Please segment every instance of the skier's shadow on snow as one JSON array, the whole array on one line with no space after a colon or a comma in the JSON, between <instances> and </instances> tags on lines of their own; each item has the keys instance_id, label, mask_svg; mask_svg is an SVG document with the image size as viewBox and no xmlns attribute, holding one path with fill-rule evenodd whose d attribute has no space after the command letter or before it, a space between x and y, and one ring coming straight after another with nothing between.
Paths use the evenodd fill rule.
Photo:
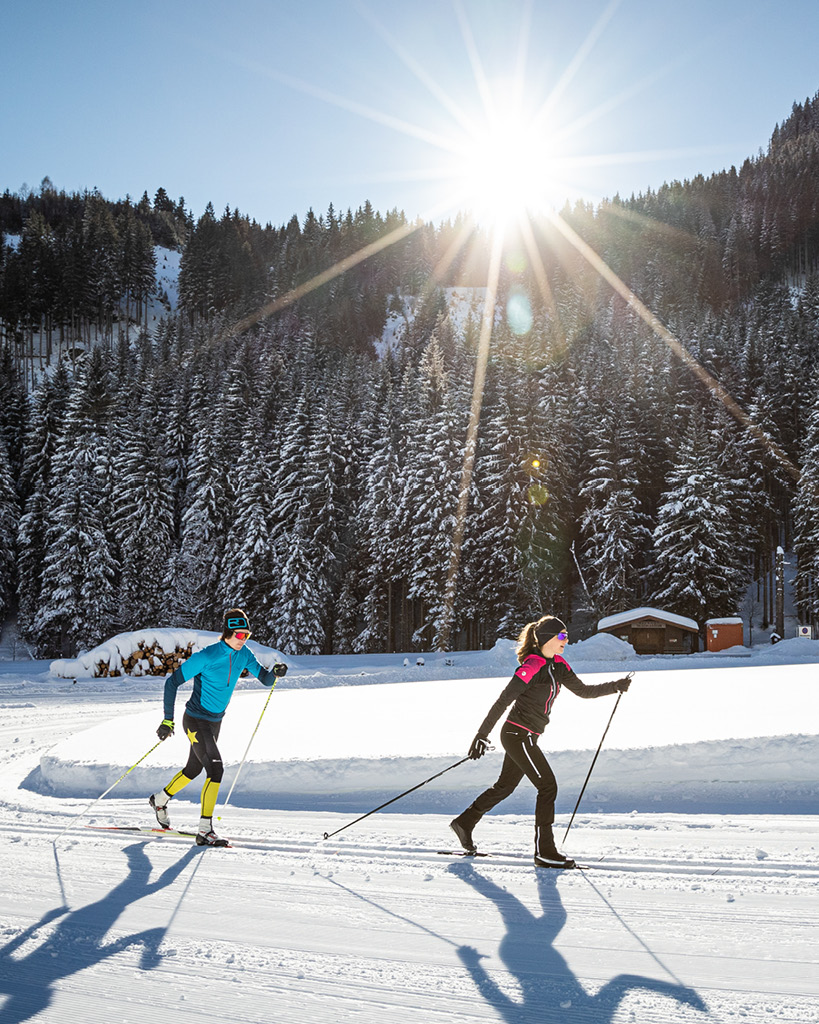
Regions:
<instances>
[{"instance_id":1,"label":"skier's shadow on snow","mask_svg":"<svg viewBox=\"0 0 819 1024\"><path fill-rule=\"evenodd\" d=\"M504 992L481 964L482 956L473 946L459 946L458 955L481 995L499 1014L507 1024L522 1024L536 1020L541 1024L610 1024L623 998L633 989L642 989L661 994L701 1011L708 1010L700 997L692 988L633 974L620 974L611 979L593 996L589 995L553 944L568 918L556 884L559 873L541 869L537 874L538 894L543 912L541 916L535 915L519 900L474 869L472 864L464 861L450 866L449 870L461 878L477 892L495 904L507 929L498 951L507 970L517 980L521 995L514 998Z\"/></svg>"},{"instance_id":2,"label":"skier's shadow on snow","mask_svg":"<svg viewBox=\"0 0 819 1024\"><path fill-rule=\"evenodd\" d=\"M153 882L149 882L151 864L145 852L143 843L125 848L130 874L98 901L73 911L65 907L55 908L0 949L0 995L9 997L0 1011L3 1024L18 1024L35 1016L50 1005L55 982L93 966L131 946L142 945L140 968L147 971L155 968L162 961L158 949L168 926L153 928L106 943L105 936L129 905L172 884L196 854L197 848L188 851ZM19 957L13 955L41 928L60 918L60 922L51 935L30 952Z\"/></svg>"}]
</instances>

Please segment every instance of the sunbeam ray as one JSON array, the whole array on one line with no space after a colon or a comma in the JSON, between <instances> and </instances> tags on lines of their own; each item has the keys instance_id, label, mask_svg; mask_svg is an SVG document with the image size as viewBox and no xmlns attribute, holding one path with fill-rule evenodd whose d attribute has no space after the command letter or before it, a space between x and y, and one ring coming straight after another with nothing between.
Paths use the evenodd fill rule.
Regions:
<instances>
[{"instance_id":1,"label":"sunbeam ray","mask_svg":"<svg viewBox=\"0 0 819 1024\"><path fill-rule=\"evenodd\" d=\"M669 348L728 410L731 414L760 444L764 446L793 479L798 482L801 476L800 470L764 430L742 408L731 395L697 360L606 263L566 222L558 213L552 213L548 215L551 222L576 250L611 287L616 293L620 295L654 333L664 341Z\"/></svg>"},{"instance_id":2,"label":"sunbeam ray","mask_svg":"<svg viewBox=\"0 0 819 1024\"><path fill-rule=\"evenodd\" d=\"M503 238L500 232L494 232L485 300L482 314L474 377L470 415L467 431L457 507L444 592L444 606L438 645L440 650L448 650L454 619L454 608L472 479L477 450L478 434L492 331L494 326L495 312L503 246Z\"/></svg>"}]
</instances>

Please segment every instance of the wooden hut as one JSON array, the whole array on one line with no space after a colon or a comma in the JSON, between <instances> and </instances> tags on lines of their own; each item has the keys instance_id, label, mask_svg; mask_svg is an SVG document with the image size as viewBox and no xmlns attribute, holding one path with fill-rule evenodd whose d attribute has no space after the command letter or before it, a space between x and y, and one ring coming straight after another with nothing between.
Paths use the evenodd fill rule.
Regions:
<instances>
[{"instance_id":1,"label":"wooden hut","mask_svg":"<svg viewBox=\"0 0 819 1024\"><path fill-rule=\"evenodd\" d=\"M602 618L598 623L598 631L608 633L631 644L638 654L652 655L663 654L687 654L699 651L699 628L697 622L688 618L656 609L643 607Z\"/></svg>"}]
</instances>

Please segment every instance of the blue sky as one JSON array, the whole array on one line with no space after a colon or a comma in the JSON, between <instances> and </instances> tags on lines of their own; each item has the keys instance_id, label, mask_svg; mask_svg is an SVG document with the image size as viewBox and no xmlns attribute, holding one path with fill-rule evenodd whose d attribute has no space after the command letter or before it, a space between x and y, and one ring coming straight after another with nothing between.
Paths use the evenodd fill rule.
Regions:
<instances>
[{"instance_id":1,"label":"blue sky","mask_svg":"<svg viewBox=\"0 0 819 1024\"><path fill-rule=\"evenodd\" d=\"M475 162L499 148L494 136L482 137L485 101L522 136L528 134L527 118L551 99L548 119L537 129L546 152L555 137L563 163L549 199L622 195L735 165L766 147L773 127L787 117L793 104L819 91L819 3L688 0L684 3L590 0L551 2L516 0L361 0L232 0L172 0L123 3L118 0L2 0L0 48L0 188L37 187L45 175L66 190L98 187L108 198L152 196L160 185L199 215L210 200L219 214L227 204L273 225L332 204L340 212L369 200L382 212L397 206L410 216L440 214L445 200L460 203L461 183L449 147L463 136L467 117L476 127ZM521 140L521 160L533 159ZM516 76L524 91L509 91Z\"/></svg>"}]
</instances>

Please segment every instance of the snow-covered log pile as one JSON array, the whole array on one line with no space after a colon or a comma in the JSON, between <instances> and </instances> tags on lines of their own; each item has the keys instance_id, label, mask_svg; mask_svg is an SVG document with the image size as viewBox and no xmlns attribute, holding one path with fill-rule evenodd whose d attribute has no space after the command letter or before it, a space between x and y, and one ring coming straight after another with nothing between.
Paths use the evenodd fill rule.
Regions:
<instances>
[{"instance_id":1,"label":"snow-covered log pile","mask_svg":"<svg viewBox=\"0 0 819 1024\"><path fill-rule=\"evenodd\" d=\"M53 674L66 678L93 677L145 676L150 675L164 676L173 671L196 651L214 642L219 634L209 632L179 629L148 629L119 634L74 659L58 660L52 663L51 670Z\"/></svg>"}]
</instances>

